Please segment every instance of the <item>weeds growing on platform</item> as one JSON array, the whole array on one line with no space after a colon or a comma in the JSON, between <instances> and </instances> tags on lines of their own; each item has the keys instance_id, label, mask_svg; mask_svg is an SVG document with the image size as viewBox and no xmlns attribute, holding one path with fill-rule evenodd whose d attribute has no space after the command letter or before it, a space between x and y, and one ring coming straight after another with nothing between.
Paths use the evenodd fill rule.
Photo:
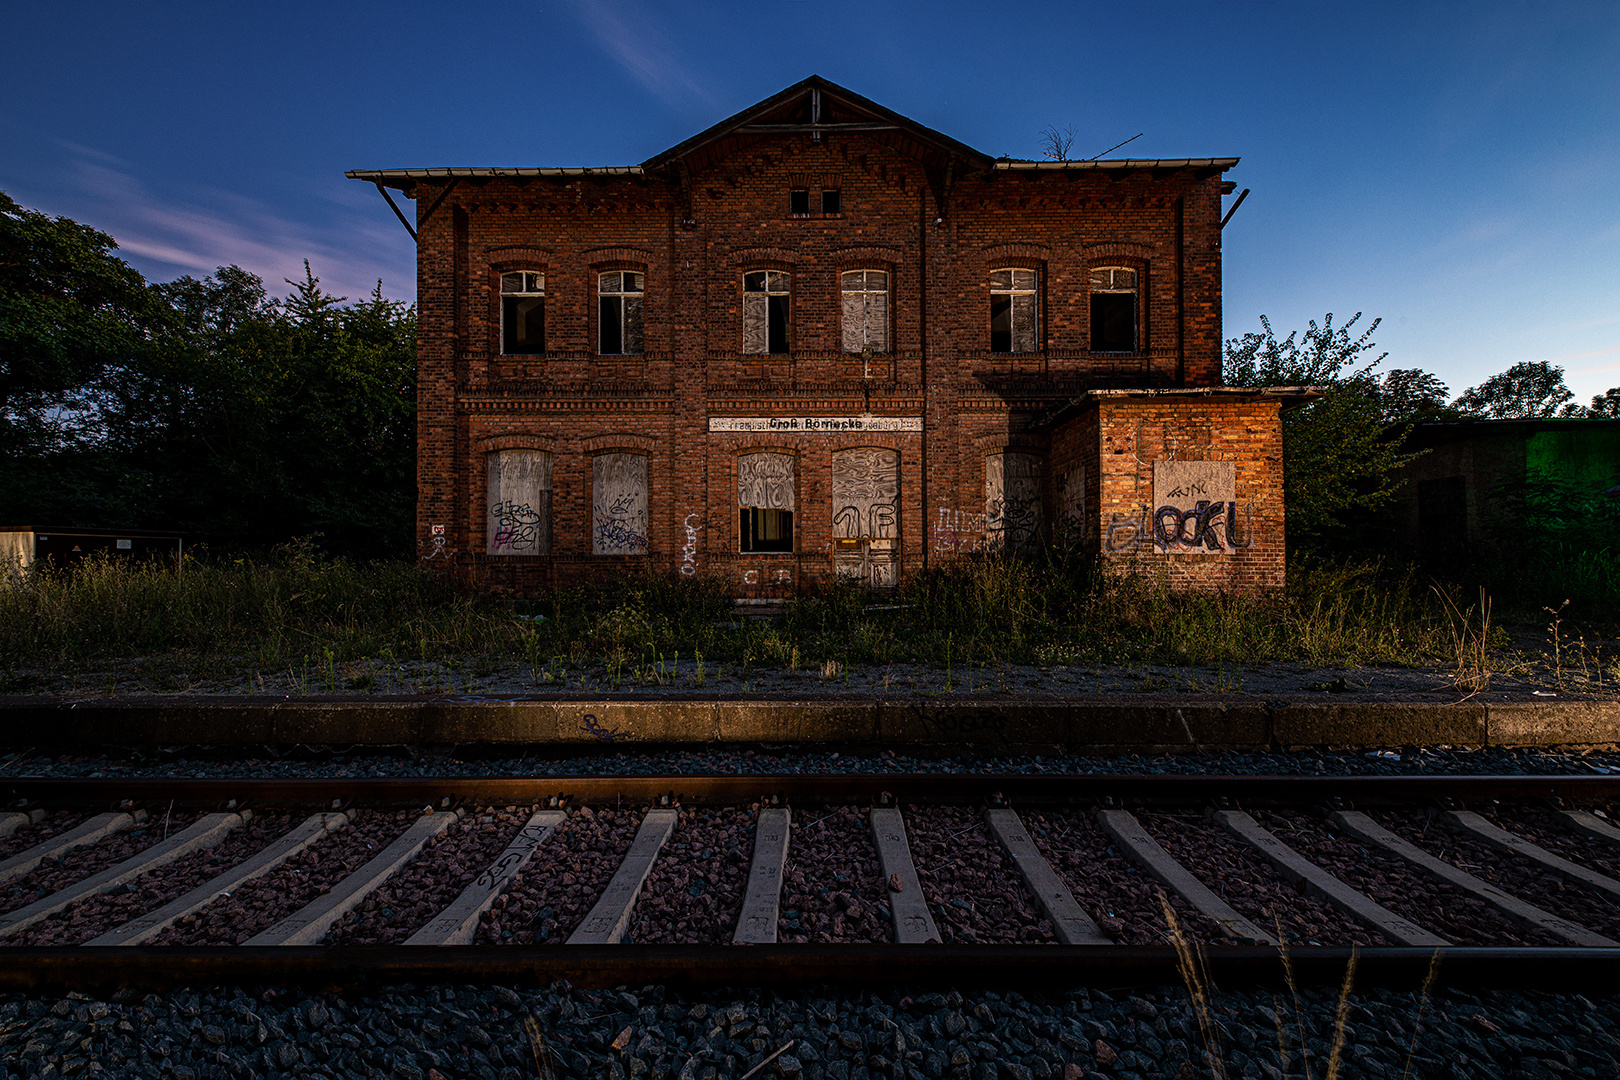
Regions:
<instances>
[{"instance_id":1,"label":"weeds growing on platform","mask_svg":"<svg viewBox=\"0 0 1620 1080\"><path fill-rule=\"evenodd\" d=\"M806 669L829 679L856 664L934 663L959 673L1022 664L1217 666L1236 677L1244 666L1282 660L1322 666L1443 664L1478 670L1500 630L1487 623L1460 635L1458 616L1478 599L1378 563L1294 567L1287 596L1176 593L1161 579L1103 574L1073 562L986 558L916 575L882 599L845 580L791 601L777 620L739 617L719 582L653 573L620 575L601 584L560 588L540 599L515 603L461 588L451 580L399 562L360 563L322 557L306 544L292 544L263 559L188 559L182 574L165 567L90 560L64 571L33 569L0 586L0 665L9 670L68 668L112 660L184 666L196 678L238 669L290 674L296 683L321 690L368 689L375 663L429 661L473 667L518 660L532 669L536 686L564 684L569 672L604 664L610 681L662 682L682 653L711 671Z\"/></svg>"}]
</instances>

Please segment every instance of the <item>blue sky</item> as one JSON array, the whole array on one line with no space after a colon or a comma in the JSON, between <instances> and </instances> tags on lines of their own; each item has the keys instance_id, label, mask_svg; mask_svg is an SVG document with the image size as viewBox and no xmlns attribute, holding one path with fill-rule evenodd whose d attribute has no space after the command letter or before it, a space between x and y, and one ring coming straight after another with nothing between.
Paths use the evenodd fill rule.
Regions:
<instances>
[{"instance_id":1,"label":"blue sky","mask_svg":"<svg viewBox=\"0 0 1620 1080\"><path fill-rule=\"evenodd\" d=\"M481 4L27 4L11 8L0 50L0 186L21 203L111 231L130 260L154 280L237 262L277 285L308 260L326 284L352 297L382 278L385 294L413 297L413 245L372 187L342 178L346 167L632 164L814 72L992 154L1038 158L1043 128L1075 126L1075 156L1089 157L1141 131L1124 153L1139 157L1242 156L1229 178L1254 191L1225 231L1225 334L1257 329L1263 312L1281 332L1326 314L1384 319L1375 336L1390 366L1427 368L1458 391L1522 359L1557 362L1582 401L1620 381L1620 3L1511 0L1451 3L1224 0L1042 4L788 0L647 3L630 0L495 0Z\"/></svg>"}]
</instances>

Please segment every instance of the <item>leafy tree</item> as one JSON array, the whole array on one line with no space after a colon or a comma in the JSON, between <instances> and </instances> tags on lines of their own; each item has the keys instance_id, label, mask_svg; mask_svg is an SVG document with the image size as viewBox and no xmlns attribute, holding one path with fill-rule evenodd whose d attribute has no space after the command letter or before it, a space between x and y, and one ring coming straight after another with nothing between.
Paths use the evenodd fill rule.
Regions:
<instances>
[{"instance_id":1,"label":"leafy tree","mask_svg":"<svg viewBox=\"0 0 1620 1080\"><path fill-rule=\"evenodd\" d=\"M1611 388L1601 395L1595 395L1590 406L1587 411L1587 415L1594 417L1607 418L1620 418L1620 387Z\"/></svg>"},{"instance_id":2,"label":"leafy tree","mask_svg":"<svg viewBox=\"0 0 1620 1080\"><path fill-rule=\"evenodd\" d=\"M1319 386L1322 397L1283 414L1287 529L1294 550L1323 549L1365 514L1391 502L1399 485L1393 472L1418 455L1400 451L1413 414L1439 390L1441 401L1446 389L1425 372L1393 371L1381 382L1373 370L1388 353L1367 359L1379 319L1352 337L1360 312L1336 329L1330 312L1319 326L1313 319L1302 336L1297 330L1278 340L1267 317L1261 316L1262 333L1251 332L1227 341L1225 367L1228 386Z\"/></svg>"},{"instance_id":3,"label":"leafy tree","mask_svg":"<svg viewBox=\"0 0 1620 1080\"><path fill-rule=\"evenodd\" d=\"M1574 395L1565 384L1563 369L1546 361L1526 361L1514 365L1477 386L1465 390L1455 402L1456 408L1466 415L1496 419L1540 418L1556 416L1581 416L1585 409L1573 401Z\"/></svg>"}]
</instances>

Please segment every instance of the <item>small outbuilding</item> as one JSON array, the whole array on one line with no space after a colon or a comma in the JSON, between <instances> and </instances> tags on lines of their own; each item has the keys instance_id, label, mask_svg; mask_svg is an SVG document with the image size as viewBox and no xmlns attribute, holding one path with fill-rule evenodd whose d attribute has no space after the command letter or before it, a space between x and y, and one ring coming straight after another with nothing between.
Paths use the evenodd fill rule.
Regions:
<instances>
[{"instance_id":1,"label":"small outbuilding","mask_svg":"<svg viewBox=\"0 0 1620 1080\"><path fill-rule=\"evenodd\" d=\"M0 527L0 566L24 569L39 561L48 560L56 566L69 565L86 557L102 553L112 559L158 559L171 562L178 571L183 557L183 535L175 532L142 530L115 530L18 525Z\"/></svg>"}]
</instances>

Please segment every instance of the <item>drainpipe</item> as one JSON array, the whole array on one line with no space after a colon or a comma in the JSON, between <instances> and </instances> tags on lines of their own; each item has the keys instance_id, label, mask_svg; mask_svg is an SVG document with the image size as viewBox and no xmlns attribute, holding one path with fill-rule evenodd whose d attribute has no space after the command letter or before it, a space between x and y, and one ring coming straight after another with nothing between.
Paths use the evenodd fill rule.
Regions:
<instances>
[{"instance_id":1,"label":"drainpipe","mask_svg":"<svg viewBox=\"0 0 1620 1080\"><path fill-rule=\"evenodd\" d=\"M928 569L930 564L928 484L928 461L929 413L927 311L927 202L929 185L923 182L919 187L919 290L920 376L923 413L920 436L921 444L921 471L920 490L922 514L919 541L922 545L924 570Z\"/></svg>"},{"instance_id":2,"label":"drainpipe","mask_svg":"<svg viewBox=\"0 0 1620 1080\"><path fill-rule=\"evenodd\" d=\"M1185 254L1184 245L1185 197L1177 197L1175 204L1176 290L1176 319L1177 353L1176 382L1178 386L1186 386L1186 365L1184 299Z\"/></svg>"}]
</instances>

